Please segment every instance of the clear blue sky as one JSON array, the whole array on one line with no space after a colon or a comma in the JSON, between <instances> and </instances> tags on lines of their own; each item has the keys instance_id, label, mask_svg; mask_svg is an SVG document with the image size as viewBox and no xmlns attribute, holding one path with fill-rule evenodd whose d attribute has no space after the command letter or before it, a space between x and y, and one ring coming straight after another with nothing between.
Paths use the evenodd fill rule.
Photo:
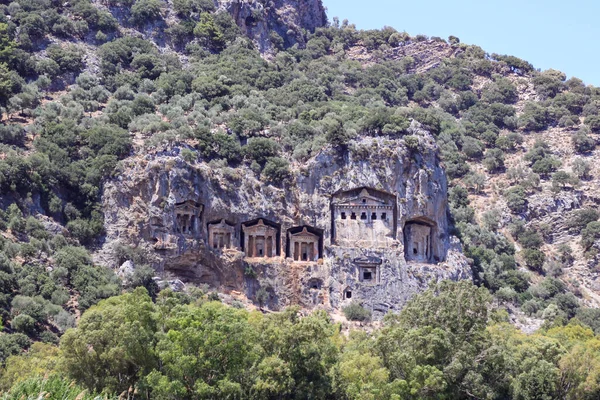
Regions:
<instances>
[{"instance_id":1,"label":"clear blue sky","mask_svg":"<svg viewBox=\"0 0 600 400\"><path fill-rule=\"evenodd\" d=\"M400 31L405 31L412 35L421 34L446 38L454 34L464 43L477 45L483 48L486 52L513 55L526 60L542 70L552 68L565 72L568 77L576 76L588 84L600 86L600 1L596 0L455 0L413 0L409 1L395 0L323 0L330 22L335 15L341 20L347 19L359 29L378 29L388 25Z\"/></svg>"}]
</instances>

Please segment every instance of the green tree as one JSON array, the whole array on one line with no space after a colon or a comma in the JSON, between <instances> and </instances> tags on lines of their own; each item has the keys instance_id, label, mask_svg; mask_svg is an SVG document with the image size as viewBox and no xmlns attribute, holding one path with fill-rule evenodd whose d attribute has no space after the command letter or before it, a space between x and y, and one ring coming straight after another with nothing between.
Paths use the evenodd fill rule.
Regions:
<instances>
[{"instance_id":1,"label":"green tree","mask_svg":"<svg viewBox=\"0 0 600 400\"><path fill-rule=\"evenodd\" d=\"M564 171L558 171L552 175L552 180L553 190L557 192L566 188L568 185L575 186L579 184L579 179L571 174Z\"/></svg>"},{"instance_id":2,"label":"green tree","mask_svg":"<svg viewBox=\"0 0 600 400\"><path fill-rule=\"evenodd\" d=\"M225 46L225 39L221 29L217 25L212 14L206 12L200 13L200 20L194 28L193 32L196 37L198 37L203 45L213 50L218 51L222 50Z\"/></svg>"},{"instance_id":3,"label":"green tree","mask_svg":"<svg viewBox=\"0 0 600 400\"><path fill-rule=\"evenodd\" d=\"M137 288L133 292L101 301L99 304L89 309L82 317L77 328L68 330L61 339L62 364L69 375L91 390L101 391L106 390L120 393L136 383L139 378L157 366L157 360L154 352L155 336L157 329L157 313L151 299L144 288Z\"/></svg>"},{"instance_id":4,"label":"green tree","mask_svg":"<svg viewBox=\"0 0 600 400\"><path fill-rule=\"evenodd\" d=\"M160 336L156 351L162 368L157 368L148 375L146 381L157 397L164 398L239 398L249 390L251 367L257 360L257 355L254 350L255 334L248 322L248 315L246 311L227 307L218 302L209 302L199 306L183 306L176 309L172 316L163 321L167 331Z\"/></svg>"},{"instance_id":5,"label":"green tree","mask_svg":"<svg viewBox=\"0 0 600 400\"><path fill-rule=\"evenodd\" d=\"M383 365L381 358L374 354L374 349L372 341L372 337L361 331L351 331L350 336L350 340L344 347L339 362L335 365L334 374L335 380L334 382L336 391L340 397L355 400L359 400L367 399L371 400L380 399L388 399L393 392L400 392L389 380L389 372Z\"/></svg>"},{"instance_id":6,"label":"green tree","mask_svg":"<svg viewBox=\"0 0 600 400\"><path fill-rule=\"evenodd\" d=\"M486 289L477 287L469 282L454 282L444 281L409 301L399 315L386 315L384 328L379 332L377 340L378 354L390 372L391 378L403 381L411 389L404 394L408 398L457 398L466 391L480 395L489 389L484 382L489 382L487 386L495 384L485 374L489 355L485 352L487 340L485 332L488 316L488 306L492 298Z\"/></svg>"},{"instance_id":7,"label":"green tree","mask_svg":"<svg viewBox=\"0 0 600 400\"><path fill-rule=\"evenodd\" d=\"M294 383L291 391L293 399L308 398L325 398L331 390L332 382L329 372L336 362L339 354L337 343L339 333L338 328L330 323L327 314L323 311L317 311L307 317L300 317L297 308L289 308L282 313L265 317L256 323L256 329L259 334L258 341L266 356L277 356L287 365Z\"/></svg>"},{"instance_id":8,"label":"green tree","mask_svg":"<svg viewBox=\"0 0 600 400\"><path fill-rule=\"evenodd\" d=\"M26 355L15 355L8 357L5 368L0 371L0 391L6 391L19 382L32 378L45 376L55 372L58 359L58 347L40 342L35 342L30 348Z\"/></svg>"},{"instance_id":9,"label":"green tree","mask_svg":"<svg viewBox=\"0 0 600 400\"><path fill-rule=\"evenodd\" d=\"M549 362L544 360L540 360L533 358L526 359L521 373L515 377L512 386L514 399L523 400L551 400L558 398L558 380L560 372L556 366Z\"/></svg>"}]
</instances>

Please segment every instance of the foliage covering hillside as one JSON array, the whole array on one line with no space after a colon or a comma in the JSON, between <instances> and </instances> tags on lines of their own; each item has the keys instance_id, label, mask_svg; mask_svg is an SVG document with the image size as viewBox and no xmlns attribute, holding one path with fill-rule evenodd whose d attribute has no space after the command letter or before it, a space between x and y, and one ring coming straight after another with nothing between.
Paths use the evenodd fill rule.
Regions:
<instances>
[{"instance_id":1,"label":"foliage covering hillside","mask_svg":"<svg viewBox=\"0 0 600 400\"><path fill-rule=\"evenodd\" d=\"M506 312L490 311L490 295L485 288L478 288L468 282L455 283L445 282L412 300L399 315L386 317L383 328L371 335L355 330L347 339L323 311L301 317L293 307L282 313L266 315L234 308L200 298L163 291L154 303L143 288L101 302L86 312L76 328L63 335L59 353L51 346L38 343L24 356L10 356L0 383L4 388L14 385L3 398L16 399L44 392L51 398L63 398L103 391L106 398L113 398L118 392L124 398L193 399L207 398L256 399L306 398L357 399L437 399L441 398L592 399L600 394L600 339L588 328L575 321L527 336L505 322ZM62 376L71 377L88 390L70 384Z\"/></svg>"},{"instance_id":2,"label":"foliage covering hillside","mask_svg":"<svg viewBox=\"0 0 600 400\"><path fill-rule=\"evenodd\" d=\"M64 376L91 390L118 393L136 383L139 391L157 397L212 397L228 392L233 397L279 398L311 392L315 397L364 398L409 398L446 397L529 398L535 387L550 397L591 398L597 396L597 338L579 322L599 332L598 319L598 296L586 279L595 272L600 235L595 187L600 174L593 162L600 125L600 90L554 70L539 72L524 60L488 53L455 39L415 37L393 30L359 31L352 25L334 20L330 26L306 33L306 48L284 48L281 36L269 37L278 51L263 58L226 12L217 11L213 2L200 0L113 2L22 0L0 5L0 192L0 326L1 389L7 389L22 375L33 379L12 389L9 399L46 385L69 391ZM154 305L139 291L106 301L83 317L78 328L64 335L58 357L54 345L88 307L137 286L145 286L156 299L151 270L142 266L126 289L113 272L94 265L90 254L102 242L103 220L99 205L103 182L120 175L120 160L132 155L163 151L183 143L182 159L207 161L235 187L243 169L250 170L267 184L278 185L327 145L366 158L378 148L359 148L351 140L358 136L401 137L418 158L419 140L407 133L412 120L435 134L452 188L449 199L455 230L472 262L477 284L495 295L496 303L546 321L545 330L528 338L499 323L503 318L476 307L478 318L462 337L447 337L449 326L409 307L401 316L390 318L383 329L372 336L357 334L346 342L323 314L300 318L292 311L268 318L182 296L162 294ZM122 357L96 350L97 360L73 359L102 314L124 317L111 325L110 340L137 341L114 344L136 352ZM209 334L198 341L219 340L229 328L240 334L221 353L189 355L180 331L202 325ZM533 203L539 197L575 204L557 224ZM419 54L396 56L398 50L412 46L432 55L426 62ZM448 306L449 320L463 321L456 308ZM299 337L298 325L310 327L313 337ZM124 259L138 257L134 249L122 248ZM39 380L47 370L59 375L47 381ZM594 368L582 371L585 356ZM127 309L134 295L141 299Z\"/></svg>"}]
</instances>

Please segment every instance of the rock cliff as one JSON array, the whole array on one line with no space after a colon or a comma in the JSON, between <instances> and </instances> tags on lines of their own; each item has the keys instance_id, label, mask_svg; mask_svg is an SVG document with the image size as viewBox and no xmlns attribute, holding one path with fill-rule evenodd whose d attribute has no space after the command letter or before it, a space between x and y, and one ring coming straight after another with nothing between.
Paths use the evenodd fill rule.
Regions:
<instances>
[{"instance_id":1,"label":"rock cliff","mask_svg":"<svg viewBox=\"0 0 600 400\"><path fill-rule=\"evenodd\" d=\"M430 134L413 126L413 131L419 138L419 150L408 150L402 139L363 138L351 143L348 149L340 151L329 147L305 163L296 165L293 179L276 186L264 184L249 168L215 169L205 162L187 163L180 155L182 148L178 147L125 160L122 173L106 187L103 200L107 235L104 247L97 255L97 261L116 269L124 260L117 255L120 245L143 249L148 260L163 278L177 278L197 284L207 284L224 292L237 291L275 310L294 303L307 308L322 307L336 310L349 302L359 301L380 317L389 310L399 310L409 297L425 288L431 280L472 278L470 269L454 238L448 234L447 185L445 175L438 162L437 148ZM269 297L257 300L257 291L262 287ZM257 226L268 233L252 233ZM225 243L223 235L232 232ZM303 231L306 239L298 237Z\"/></svg>"},{"instance_id":2,"label":"rock cliff","mask_svg":"<svg viewBox=\"0 0 600 400\"><path fill-rule=\"evenodd\" d=\"M242 31L256 43L260 53L270 52L273 45L279 45L283 47L289 47L295 44L305 46L306 31L313 32L317 28L325 26L328 20L321 0L273 0L262 2L251 0L219 0L219 8L230 13Z\"/></svg>"}]
</instances>

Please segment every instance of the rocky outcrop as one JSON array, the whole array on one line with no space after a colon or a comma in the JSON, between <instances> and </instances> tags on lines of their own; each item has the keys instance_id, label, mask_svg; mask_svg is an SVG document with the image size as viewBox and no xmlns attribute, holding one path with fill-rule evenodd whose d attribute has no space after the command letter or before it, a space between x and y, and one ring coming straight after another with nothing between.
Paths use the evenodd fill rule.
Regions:
<instances>
[{"instance_id":1,"label":"rocky outcrop","mask_svg":"<svg viewBox=\"0 0 600 400\"><path fill-rule=\"evenodd\" d=\"M296 44L304 47L306 36L306 31L313 32L317 28L325 26L327 22L327 17L321 0L272 0L259 2L255 0L218 0L219 8L230 13L242 31L256 43L261 54L271 52L274 46L290 47Z\"/></svg>"},{"instance_id":2,"label":"rocky outcrop","mask_svg":"<svg viewBox=\"0 0 600 400\"><path fill-rule=\"evenodd\" d=\"M416 73L424 73L439 66L446 59L453 58L465 51L462 48L448 44L444 41L434 40L427 40L423 41L410 41L402 42L395 46L391 46L383 50L383 54L378 54L371 51L362 43L356 44L346 51L347 58L358 61L363 65L368 66L375 65L380 59L391 60L404 60L411 59L407 65L410 71Z\"/></svg>"},{"instance_id":3,"label":"rocky outcrop","mask_svg":"<svg viewBox=\"0 0 600 400\"><path fill-rule=\"evenodd\" d=\"M263 183L249 168L212 168L204 161L190 166L179 154L181 149L176 147L164 152L131 158L125 161L123 174L106 186L103 200L107 233L105 246L96 256L97 262L116 269L123 261L118 256L118 247L125 245L141 249L163 279L176 278L198 284L207 284L225 292L238 291L275 310L294 303L309 308L319 307L338 309L349 302L358 301L380 316L390 310L398 310L411 296L427 287L430 282L445 279L471 279L471 272L457 241L448 235L447 185L433 139L428 133L413 127L413 133L419 137L419 151L406 149L402 139L364 138L354 142L344 151L328 148L306 163L294 165L294 178L277 187ZM209 226L232 227L234 238L209 240ZM306 234L306 247L291 248L290 234ZM412 241L404 233L407 224L420 225L420 237ZM407 261L408 251L420 254L419 261ZM250 238L251 226L264 226L255 237ZM347 229L343 236L335 230ZM256 296L260 288L264 289L260 298ZM297 236L293 242L303 243ZM221 229L222 236L230 231Z\"/></svg>"}]
</instances>

